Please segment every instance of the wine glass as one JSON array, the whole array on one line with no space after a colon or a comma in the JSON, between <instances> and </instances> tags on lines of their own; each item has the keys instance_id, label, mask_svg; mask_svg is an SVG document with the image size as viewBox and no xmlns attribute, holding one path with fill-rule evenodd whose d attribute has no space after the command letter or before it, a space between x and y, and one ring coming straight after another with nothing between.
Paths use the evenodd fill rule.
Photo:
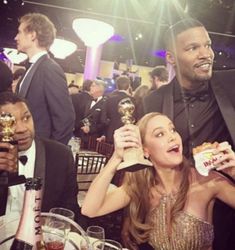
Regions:
<instances>
[{"instance_id":1,"label":"wine glass","mask_svg":"<svg viewBox=\"0 0 235 250\"><path fill-rule=\"evenodd\" d=\"M65 229L66 227L64 222L60 221L55 221L51 220L47 223L46 227L43 228L43 238L47 250L64 250L65 245L66 241L66 233Z\"/></svg>"},{"instance_id":2,"label":"wine glass","mask_svg":"<svg viewBox=\"0 0 235 250\"><path fill-rule=\"evenodd\" d=\"M61 215L68 218L72 220L74 220L75 216L74 212L68 209L59 207L54 207L56 208L51 208L49 212L52 213ZM71 227L70 229L70 224L66 222L64 222L65 235L68 236L68 232L69 234ZM54 220L56 220L55 218Z\"/></svg>"},{"instance_id":3,"label":"wine glass","mask_svg":"<svg viewBox=\"0 0 235 250\"><path fill-rule=\"evenodd\" d=\"M97 226L89 226L87 229L87 236L92 238L95 239L104 240L105 238L105 232L103 227Z\"/></svg>"}]
</instances>

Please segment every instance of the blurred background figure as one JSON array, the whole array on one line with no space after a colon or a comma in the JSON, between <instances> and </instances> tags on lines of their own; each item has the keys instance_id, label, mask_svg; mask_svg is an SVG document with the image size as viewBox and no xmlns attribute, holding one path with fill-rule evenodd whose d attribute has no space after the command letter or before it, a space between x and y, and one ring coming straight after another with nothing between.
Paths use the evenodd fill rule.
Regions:
<instances>
[{"instance_id":1,"label":"blurred background figure","mask_svg":"<svg viewBox=\"0 0 235 250\"><path fill-rule=\"evenodd\" d=\"M12 90L14 94L15 93L16 87L18 83L23 76L25 74L26 70L25 68L19 68L15 70L13 74Z\"/></svg>"},{"instance_id":2,"label":"blurred background figure","mask_svg":"<svg viewBox=\"0 0 235 250\"><path fill-rule=\"evenodd\" d=\"M143 99L149 92L150 88L146 85L139 85L141 86L137 87L135 91L133 96L135 100L136 107L136 111L137 121L144 115L143 100Z\"/></svg>"},{"instance_id":3,"label":"blurred background figure","mask_svg":"<svg viewBox=\"0 0 235 250\"><path fill-rule=\"evenodd\" d=\"M93 98L90 93L90 89L93 82L92 80L85 80L83 83L81 92L71 95L72 101L74 107L75 113L75 118L74 135L77 137L81 137L81 127L85 125L82 122L82 121L85 117L86 110L88 110L90 109L90 105L92 101Z\"/></svg>"},{"instance_id":4,"label":"blurred background figure","mask_svg":"<svg viewBox=\"0 0 235 250\"><path fill-rule=\"evenodd\" d=\"M80 90L78 85L75 84L74 80L72 80L70 84L68 86L68 90L70 95L71 95L79 93L79 89Z\"/></svg>"},{"instance_id":5,"label":"blurred background figure","mask_svg":"<svg viewBox=\"0 0 235 250\"><path fill-rule=\"evenodd\" d=\"M150 91L156 90L157 89L163 85L167 84L168 83L169 75L167 68L163 65L160 65L156 67L148 74L150 74L152 86L151 85Z\"/></svg>"},{"instance_id":6,"label":"blurred background figure","mask_svg":"<svg viewBox=\"0 0 235 250\"><path fill-rule=\"evenodd\" d=\"M9 91L7 90L11 91L11 87L13 79L13 74L11 70L8 66L7 64L0 60L0 92Z\"/></svg>"},{"instance_id":7,"label":"blurred background figure","mask_svg":"<svg viewBox=\"0 0 235 250\"><path fill-rule=\"evenodd\" d=\"M94 80L90 88L90 94L93 98L88 105L87 109L85 111L85 116L82 122L85 125L81 127L81 137L83 144L85 148L88 143L89 137L93 136L94 141L95 140L101 136L104 135L104 125L101 121L101 113L108 97L104 95L106 89L106 85L104 81L100 80Z\"/></svg>"},{"instance_id":8,"label":"blurred background figure","mask_svg":"<svg viewBox=\"0 0 235 250\"><path fill-rule=\"evenodd\" d=\"M116 88L117 88L109 97L105 103L101 116L101 120L105 127L105 130L106 142L113 144L113 135L115 130L123 125L122 121L121 120L121 116L118 111L118 105L121 100L125 98L129 97L135 105L135 101L134 99L131 95L131 81L129 77L124 75L120 76L120 77L116 78ZM136 110L133 115L136 121Z\"/></svg>"}]
</instances>

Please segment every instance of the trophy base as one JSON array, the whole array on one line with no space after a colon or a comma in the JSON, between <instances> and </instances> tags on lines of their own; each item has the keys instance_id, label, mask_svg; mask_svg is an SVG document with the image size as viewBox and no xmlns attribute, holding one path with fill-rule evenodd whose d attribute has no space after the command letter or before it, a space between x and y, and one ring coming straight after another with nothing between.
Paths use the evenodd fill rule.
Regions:
<instances>
[{"instance_id":1,"label":"trophy base","mask_svg":"<svg viewBox=\"0 0 235 250\"><path fill-rule=\"evenodd\" d=\"M143 169L147 167L153 166L153 165L149 160L145 159L143 153L142 149L138 148L127 148L129 149L125 149L124 153L123 162L121 162L117 168L117 171L123 170L132 172L137 171L141 169Z\"/></svg>"}]
</instances>

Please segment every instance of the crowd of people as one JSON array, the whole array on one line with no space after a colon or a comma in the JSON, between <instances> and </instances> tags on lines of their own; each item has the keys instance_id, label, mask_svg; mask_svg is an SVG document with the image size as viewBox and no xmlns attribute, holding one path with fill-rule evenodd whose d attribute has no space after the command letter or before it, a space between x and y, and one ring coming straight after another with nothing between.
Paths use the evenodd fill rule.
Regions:
<instances>
[{"instance_id":1,"label":"crowd of people","mask_svg":"<svg viewBox=\"0 0 235 250\"><path fill-rule=\"evenodd\" d=\"M54 40L56 31L53 23L44 14L32 13L20 17L18 31L15 39L18 50L27 54L29 63L26 69L17 71L13 74L11 70L5 63L0 61L0 112L12 113L16 119L14 138L18 143L18 156L27 155L26 167L19 163L19 174L28 177L38 176L43 178L44 193L42 207L42 212L56 206L69 208L75 212L77 222L85 228L88 217L102 216L125 207L124 225L122 232L123 244L131 249L145 249L149 248L167 250L211 250L235 250L235 195L235 152L235 129L233 116L235 107L233 82L235 78L235 70L213 72L214 53L211 47L211 39L203 24L192 18L183 19L171 26L165 33L166 62L174 69L175 77L169 81L169 74L166 66L159 65L150 72L150 85L142 84L133 91L129 75L118 76L115 80L116 90L107 94L105 81L98 79L84 79L81 91L73 81L68 86L63 69L48 55L48 49ZM91 184L81 210L77 202L78 191L76 169L71 151L67 144L73 135L81 138L83 147L88 148L89 137L114 145L114 152L106 166ZM108 193L108 187L125 155L125 148L142 148L145 157L154 165L135 172L126 172L120 186ZM213 153L221 156L214 163L216 171L210 171L208 176L202 176L196 171L193 156L193 149L204 142L219 142ZM23 183L9 187L6 208L6 216L21 212L23 200ZM16 157L12 152L12 144L0 141L0 147L5 148L4 152L0 151L0 174L6 171L12 173ZM119 109L120 101L128 98L135 108L132 114L133 124L123 125L122 113Z\"/></svg>"}]
</instances>

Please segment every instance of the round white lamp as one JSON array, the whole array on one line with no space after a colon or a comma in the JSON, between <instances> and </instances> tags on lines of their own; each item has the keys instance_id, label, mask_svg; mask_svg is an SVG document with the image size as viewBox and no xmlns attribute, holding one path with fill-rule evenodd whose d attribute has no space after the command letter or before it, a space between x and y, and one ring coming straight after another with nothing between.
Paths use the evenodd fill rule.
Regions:
<instances>
[{"instance_id":1,"label":"round white lamp","mask_svg":"<svg viewBox=\"0 0 235 250\"><path fill-rule=\"evenodd\" d=\"M96 78L98 74L99 70L100 60L101 58L102 46L109 38L113 36L114 32L114 28L110 25L104 22L92 19L84 18L78 18L80 19L75 19L73 22L73 28L76 33L80 39L84 42L87 47L86 53L86 57L84 75L84 79L88 79L92 80Z\"/></svg>"},{"instance_id":2,"label":"round white lamp","mask_svg":"<svg viewBox=\"0 0 235 250\"><path fill-rule=\"evenodd\" d=\"M64 39L56 38L51 46L49 50L53 54L55 58L61 59L65 59L68 56L75 52L77 48L77 45L74 43L70 41Z\"/></svg>"}]
</instances>

